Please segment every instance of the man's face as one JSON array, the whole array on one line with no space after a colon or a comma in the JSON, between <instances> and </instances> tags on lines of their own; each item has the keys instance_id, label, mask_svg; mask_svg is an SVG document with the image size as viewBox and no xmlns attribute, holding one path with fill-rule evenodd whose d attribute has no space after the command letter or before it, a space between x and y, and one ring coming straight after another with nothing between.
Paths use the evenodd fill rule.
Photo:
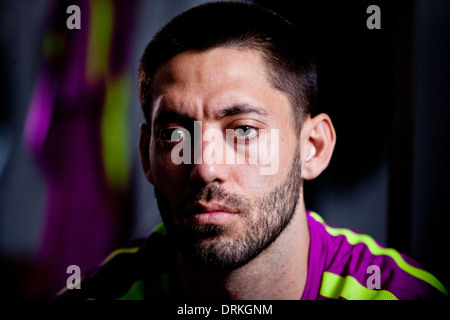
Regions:
<instances>
[{"instance_id":1,"label":"man's face","mask_svg":"<svg viewBox=\"0 0 450 320\"><path fill-rule=\"evenodd\" d=\"M149 151L150 167L150 179L154 186L159 208L169 235L184 256L202 267L232 270L250 261L274 241L292 219L300 194L300 166L299 139L296 135L290 118L292 114L287 96L270 85L259 51L230 48L216 48L203 52L187 51L174 57L156 71L154 86L155 91ZM274 154L269 152L274 146L279 160L276 172L262 175L262 169L271 164L249 161L249 151L253 146L264 150L273 158ZM177 165L173 158L180 155L191 160ZM245 161L237 163L238 156L244 157ZM216 162L205 159L209 154ZM235 156L231 162L227 155ZM195 129L201 135L195 135Z\"/></svg>"}]
</instances>

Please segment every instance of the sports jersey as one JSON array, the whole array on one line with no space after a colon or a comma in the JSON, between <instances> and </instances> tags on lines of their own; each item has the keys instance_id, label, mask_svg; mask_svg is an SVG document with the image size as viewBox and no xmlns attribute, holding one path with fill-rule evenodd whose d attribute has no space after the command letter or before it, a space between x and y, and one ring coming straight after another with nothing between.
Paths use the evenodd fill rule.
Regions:
<instances>
[{"instance_id":1,"label":"sports jersey","mask_svg":"<svg viewBox=\"0 0 450 320\"><path fill-rule=\"evenodd\" d=\"M446 288L430 273L425 270L414 260L393 249L384 247L369 236L344 228L334 228L327 225L317 213L308 211L307 218L310 234L310 246L308 264L307 280L301 300L337 299L348 300L405 300L428 299L445 299L449 296ZM181 286L178 277L175 251L170 247L166 238L166 231L162 223L151 234L147 239L134 242L129 246L118 249L110 254L102 263L83 278L79 289L65 289L57 295L56 299L139 299L183 299Z\"/></svg>"}]
</instances>

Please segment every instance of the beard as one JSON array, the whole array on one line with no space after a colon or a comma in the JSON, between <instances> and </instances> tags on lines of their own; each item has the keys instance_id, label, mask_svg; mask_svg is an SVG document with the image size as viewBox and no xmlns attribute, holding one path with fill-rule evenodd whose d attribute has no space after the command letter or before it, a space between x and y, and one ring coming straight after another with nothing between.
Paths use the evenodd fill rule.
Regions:
<instances>
[{"instance_id":1,"label":"beard","mask_svg":"<svg viewBox=\"0 0 450 320\"><path fill-rule=\"evenodd\" d=\"M301 183L300 147L297 146L292 167L282 183L264 195L252 201L240 195L227 192L219 184L199 185L195 186L180 202L175 208L171 207L171 202L155 188L155 194L160 212L167 231L168 238L186 259L198 267L225 272L229 272L244 265L253 259L273 243L288 225L294 215L300 195ZM238 218L243 224L243 228L238 232L233 232L233 226L219 225L200 225L189 222L188 213L198 201L206 202L214 200L228 207L239 211Z\"/></svg>"}]
</instances>

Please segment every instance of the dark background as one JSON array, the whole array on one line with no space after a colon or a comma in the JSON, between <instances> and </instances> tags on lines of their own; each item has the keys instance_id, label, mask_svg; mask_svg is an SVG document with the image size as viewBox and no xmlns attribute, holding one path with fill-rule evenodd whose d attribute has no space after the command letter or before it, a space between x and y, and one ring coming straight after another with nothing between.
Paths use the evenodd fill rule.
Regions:
<instances>
[{"instance_id":1,"label":"dark background","mask_svg":"<svg viewBox=\"0 0 450 320\"><path fill-rule=\"evenodd\" d=\"M450 1L441 0L391 1L326 1L256 1L287 17L300 27L308 26L316 49L319 74L319 111L330 114L337 132L337 145L329 168L316 180L305 184L306 207L316 211L332 226L351 228L370 235L383 244L394 247L416 259L449 289L450 281L446 264L450 242L448 235L449 216L450 138L449 120L450 48ZM34 287L33 260L41 237L45 191L45 182L22 145L23 126L33 87L40 65L40 46L46 14L50 1L5 1L0 1L1 104L0 111L0 242L2 273L8 277L3 290L5 298L39 298L39 290ZM160 219L156 207L152 190L141 174L137 148L138 126L142 120L136 91L130 110L131 138L136 176L136 207L132 237L145 236ZM139 59L147 42L171 17L203 1L137 1L139 6L132 68L136 74ZM367 7L374 4L381 8L381 30L367 30Z\"/></svg>"}]
</instances>

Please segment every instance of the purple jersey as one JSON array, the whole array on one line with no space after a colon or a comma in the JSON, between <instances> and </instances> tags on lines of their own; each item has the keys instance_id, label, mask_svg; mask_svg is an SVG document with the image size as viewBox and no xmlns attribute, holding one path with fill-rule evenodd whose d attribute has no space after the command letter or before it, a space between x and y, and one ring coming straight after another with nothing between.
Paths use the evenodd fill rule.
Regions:
<instances>
[{"instance_id":1,"label":"purple jersey","mask_svg":"<svg viewBox=\"0 0 450 320\"><path fill-rule=\"evenodd\" d=\"M361 234L345 228L335 228L328 226L316 212L308 212L308 222L311 236L307 281L302 300L331 299L366 300L383 300L440 299L448 297L448 292L444 287L433 275L421 268L417 262L393 249L384 247L367 235Z\"/></svg>"},{"instance_id":2,"label":"purple jersey","mask_svg":"<svg viewBox=\"0 0 450 320\"><path fill-rule=\"evenodd\" d=\"M387 299L440 299L448 297L448 293L441 283L431 274L424 270L413 260L399 253L395 250L383 247L370 237L347 229L329 227L316 212L308 212L307 216L311 239L310 244L307 281L302 297L303 300L332 299L366 300ZM126 247L118 249L110 254L102 263L83 278L80 290L64 290L56 297L64 299L107 299L170 300L183 298L181 283L178 275L175 249L168 245L164 224L159 224L147 239L135 242Z\"/></svg>"}]
</instances>

